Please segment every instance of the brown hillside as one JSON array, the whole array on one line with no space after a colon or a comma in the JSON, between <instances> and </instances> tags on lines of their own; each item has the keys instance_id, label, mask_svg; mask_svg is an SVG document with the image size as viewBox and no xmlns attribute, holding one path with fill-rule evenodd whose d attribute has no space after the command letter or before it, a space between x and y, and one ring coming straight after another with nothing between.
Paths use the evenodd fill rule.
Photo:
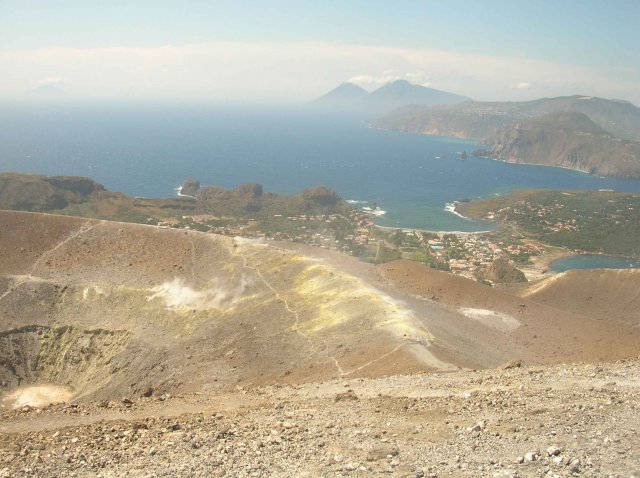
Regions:
<instances>
[{"instance_id":1,"label":"brown hillside","mask_svg":"<svg viewBox=\"0 0 640 478\"><path fill-rule=\"evenodd\" d=\"M67 386L83 396L111 396L151 387L160 390L193 389L248 383L298 382L337 376L377 375L396 372L456 368L440 358L431 333L411 310L380 294L366 282L315 259L259 243L194 232L42 214L3 211L0 216L0 331L13 348L0 351L0 379L10 386L45 381ZM59 340L65 346L50 347Z\"/></svg>"},{"instance_id":2,"label":"brown hillside","mask_svg":"<svg viewBox=\"0 0 640 478\"><path fill-rule=\"evenodd\" d=\"M640 327L640 270L608 270L599 269L595 270L579 270L569 271L552 276L540 282L532 284L522 290L519 294L528 299L551 306L563 308L601 320L605 318L626 323L631 326Z\"/></svg>"},{"instance_id":3,"label":"brown hillside","mask_svg":"<svg viewBox=\"0 0 640 478\"><path fill-rule=\"evenodd\" d=\"M556 301L540 300L535 296L521 297L485 286L476 282L446 273L432 270L418 263L406 261L398 261L383 265L384 274L401 289L447 306L459 311L464 309L492 311L498 315L477 316L471 319L458 315L456 327L460 329L471 327L471 322L478 321L493 325L493 330L502 330L504 334L480 339L496 341L495 347L504 347L503 341L508 341L521 358L529 361L543 363L569 361L583 361L612 360L636 354L640 343L640 331L637 318L640 311L627 301L625 309L636 316L636 321L622 323L614 318L604 307L599 312L585 313L588 306L578 298L570 299L571 291L558 292ZM573 287L581 287L585 298L597 294L598 282L577 279ZM616 271L604 271L603 276L615 279ZM520 325L509 330L510 318L515 319ZM637 295L631 283L627 291Z\"/></svg>"},{"instance_id":4,"label":"brown hillside","mask_svg":"<svg viewBox=\"0 0 640 478\"><path fill-rule=\"evenodd\" d=\"M407 261L374 267L332 252L307 247L236 239L197 232L44 214L1 211L0 216L0 378L8 394L33 383L61 387L75 399L113 398L133 393L207 390L239 385L310 382L325 379L385 376L389 374L494 367L514 358L527 363L610 360L636 355L640 337L637 325L603 315L581 314L578 306L568 307L526 299Z\"/></svg>"},{"instance_id":5,"label":"brown hillside","mask_svg":"<svg viewBox=\"0 0 640 478\"><path fill-rule=\"evenodd\" d=\"M33 213L0 211L0 476L303 476L540 476L548 468L561 476L632 476L637 467L638 388L640 369L637 358L612 364L593 361L637 356L639 344L637 281L634 274L561 274L556 281L527 285L527 299L404 260L376 267L336 253L289 242L259 242L180 230ZM619 303L607 311L604 301L608 295ZM612 453L606 437L613 437L616 453ZM599 304L588 311L582 300ZM530 366L561 361L559 366ZM572 300L562 301L563 294L574 294Z\"/></svg>"}]
</instances>

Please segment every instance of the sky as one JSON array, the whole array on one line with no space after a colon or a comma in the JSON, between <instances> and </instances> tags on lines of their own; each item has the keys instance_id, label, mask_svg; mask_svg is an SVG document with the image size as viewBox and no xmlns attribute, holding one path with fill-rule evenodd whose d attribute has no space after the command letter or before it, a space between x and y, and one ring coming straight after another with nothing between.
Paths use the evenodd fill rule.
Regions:
<instances>
[{"instance_id":1,"label":"sky","mask_svg":"<svg viewBox=\"0 0 640 478\"><path fill-rule=\"evenodd\" d=\"M15 98L43 85L55 86L74 98L202 100L208 101L293 103L309 101L347 80L370 90L398 78L482 100L521 100L570 94L582 94L629 100L640 106L640 0L535 0L441 0L437 1L321 0L235 0L229 1L175 0L0 0L0 97Z\"/></svg>"}]
</instances>

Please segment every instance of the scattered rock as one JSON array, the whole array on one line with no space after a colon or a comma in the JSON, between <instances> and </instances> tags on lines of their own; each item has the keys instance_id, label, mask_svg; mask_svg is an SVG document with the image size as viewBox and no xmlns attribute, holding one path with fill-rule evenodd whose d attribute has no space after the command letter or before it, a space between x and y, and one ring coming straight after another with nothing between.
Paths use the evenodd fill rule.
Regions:
<instances>
[{"instance_id":1,"label":"scattered rock","mask_svg":"<svg viewBox=\"0 0 640 478\"><path fill-rule=\"evenodd\" d=\"M0 409L4 440L0 440L0 477L61 476L137 476L138 471L145 476L241 477L278 476L367 476L495 478L595 476L622 478L636 472L635 437L640 426L640 399L632 385L640 379L640 360L603 365L602 377L616 377L615 406L609 404L611 395L592 383L593 366L577 364L543 368L540 373L530 374L527 369L494 370L356 380L368 399L334 405L336 382L258 387L177 395L165 401L125 399L135 404L135 413L123 406L124 398L110 403L84 402L74 409L59 404L25 416L20 410ZM461 394L464 390L474 391L467 399ZM209 411L225 407L224 414ZM569 380L571 387L556 386Z\"/></svg>"},{"instance_id":2,"label":"scattered rock","mask_svg":"<svg viewBox=\"0 0 640 478\"><path fill-rule=\"evenodd\" d=\"M507 370L516 368L520 368L522 365L522 361L518 359L513 359L500 366L499 368L503 370Z\"/></svg>"},{"instance_id":3,"label":"scattered rock","mask_svg":"<svg viewBox=\"0 0 640 478\"><path fill-rule=\"evenodd\" d=\"M480 421L471 427L467 428L467 431L472 432L479 432L483 430L484 430L486 425L484 421Z\"/></svg>"},{"instance_id":4,"label":"scattered rock","mask_svg":"<svg viewBox=\"0 0 640 478\"><path fill-rule=\"evenodd\" d=\"M551 446L546 450L548 456L556 456L560 454L561 453L561 449L555 446Z\"/></svg>"},{"instance_id":5,"label":"scattered rock","mask_svg":"<svg viewBox=\"0 0 640 478\"><path fill-rule=\"evenodd\" d=\"M371 450L367 454L367 461L376 461L385 459L390 457L394 457L398 455L399 451L397 447L389 446L378 446Z\"/></svg>"},{"instance_id":6,"label":"scattered rock","mask_svg":"<svg viewBox=\"0 0 640 478\"><path fill-rule=\"evenodd\" d=\"M569 470L573 473L577 473L580 471L581 463L580 458L576 458L572 460L571 461L568 466Z\"/></svg>"},{"instance_id":7,"label":"scattered rock","mask_svg":"<svg viewBox=\"0 0 640 478\"><path fill-rule=\"evenodd\" d=\"M335 402L346 400L359 400L359 397L352 391L354 390L346 390L348 391L342 393L338 393L335 397Z\"/></svg>"}]
</instances>

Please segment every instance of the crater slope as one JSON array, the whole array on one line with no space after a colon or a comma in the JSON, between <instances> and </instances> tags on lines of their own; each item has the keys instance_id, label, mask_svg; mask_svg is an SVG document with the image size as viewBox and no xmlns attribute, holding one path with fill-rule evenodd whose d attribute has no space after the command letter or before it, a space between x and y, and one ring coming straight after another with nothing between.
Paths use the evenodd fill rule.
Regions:
<instances>
[{"instance_id":1,"label":"crater slope","mask_svg":"<svg viewBox=\"0 0 640 478\"><path fill-rule=\"evenodd\" d=\"M524 298L410 263L398 262L383 267L364 264L337 253L284 243L266 243L189 231L34 213L0 211L0 376L4 407L27 404L25 397L53 393L63 400L85 401L182 392L213 391L230 387L309 383L339 378L374 377L406 373L493 367L515 358L531 363L618 359L636 354L639 341L637 311L628 311L623 322L580 310L563 310L561 301L546 298L537 303L535 295Z\"/></svg>"},{"instance_id":2,"label":"crater slope","mask_svg":"<svg viewBox=\"0 0 640 478\"><path fill-rule=\"evenodd\" d=\"M296 383L328 378L424 370L450 370L456 368L416 312L363 279L341 271L323 260L262 243L189 231L22 212L0 212L0 376L6 392L36 384L62 386L72 390L75 399L111 398L125 395L214 388L237 384Z\"/></svg>"}]
</instances>

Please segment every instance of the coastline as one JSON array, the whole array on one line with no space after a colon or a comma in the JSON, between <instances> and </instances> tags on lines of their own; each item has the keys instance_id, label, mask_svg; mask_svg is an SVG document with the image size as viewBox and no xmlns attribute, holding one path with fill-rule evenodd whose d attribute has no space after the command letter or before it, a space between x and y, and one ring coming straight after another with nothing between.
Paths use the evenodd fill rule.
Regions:
<instances>
[{"instance_id":1,"label":"coastline","mask_svg":"<svg viewBox=\"0 0 640 478\"><path fill-rule=\"evenodd\" d=\"M506 159L495 158L484 156L475 156L479 158L501 162L508 164L514 164L521 165L542 167L549 168L557 168L572 171L578 172L587 175L592 176L596 176L602 179L607 178L623 179L623 178L612 176L601 176L593 174L591 172L579 169L566 166L558 165L548 165L536 163L531 163L524 160L519 159L515 161L506 160Z\"/></svg>"},{"instance_id":2,"label":"coastline","mask_svg":"<svg viewBox=\"0 0 640 478\"><path fill-rule=\"evenodd\" d=\"M544 247L545 247L545 252L537 256L533 256L531 259L532 264L524 265L518 267L525 275L529 282L533 282L550 276L551 275L558 273L550 270L552 262L562 258L575 256L580 254L578 252L563 248L542 243L538 243ZM458 206L461 202L454 201L454 208ZM456 214L465 217L460 214L456 210ZM530 240L534 243L538 241Z\"/></svg>"},{"instance_id":3,"label":"coastline","mask_svg":"<svg viewBox=\"0 0 640 478\"><path fill-rule=\"evenodd\" d=\"M506 159L497 158L486 156L480 156L470 155L477 158L500 162L508 164L516 164L530 166L535 166L549 168L557 168L569 171L574 171L589 176L597 177L601 179L636 180L640 180L640 177L631 177L611 175L607 175L603 176L598 174L594 174L589 171L562 165L552 165L533 163L520 159L514 161ZM406 134L426 136L451 140L462 143L471 143L477 146L488 146L483 143L483 139L460 136L453 136L431 133L433 132L411 132L398 129L386 128L374 125L370 122L367 122L367 127L373 129L385 131L393 131Z\"/></svg>"},{"instance_id":4,"label":"coastline","mask_svg":"<svg viewBox=\"0 0 640 478\"><path fill-rule=\"evenodd\" d=\"M476 138L467 137L459 136L453 136L420 132L413 132L390 128L386 128L374 125L371 121L366 121L367 128L382 131L398 132L399 133L411 135L427 136L435 138L441 138L444 140L452 140L458 143L465 143L474 144L476 147L482 144L480 139Z\"/></svg>"},{"instance_id":5,"label":"coastline","mask_svg":"<svg viewBox=\"0 0 640 478\"><path fill-rule=\"evenodd\" d=\"M382 226L383 225L374 224L374 227L384 230L392 231L399 230L410 230L418 232L430 233L445 234L468 235L480 234L484 234L494 232L494 230L470 231L463 231L441 230L442 231L434 230L430 230L418 228L404 227Z\"/></svg>"},{"instance_id":6,"label":"coastline","mask_svg":"<svg viewBox=\"0 0 640 478\"><path fill-rule=\"evenodd\" d=\"M519 268L525 275L529 282L533 282L557 274L557 272L551 271L550 268L551 264L556 260L577 255L576 253L567 249L559 248L551 246L549 250L538 256L531 257L532 264L521 266Z\"/></svg>"},{"instance_id":7,"label":"coastline","mask_svg":"<svg viewBox=\"0 0 640 478\"><path fill-rule=\"evenodd\" d=\"M384 230L409 230L428 233L447 234L472 235L475 234L484 234L493 232L497 230L498 223L494 223L494 229L486 229L474 231L444 230L439 230L419 228L407 226L386 226L378 224L374 226ZM475 222L475 220L462 214L455 209L461 202L456 200L454 201L445 203L444 211L470 222ZM492 222L490 221L482 221L485 222Z\"/></svg>"},{"instance_id":8,"label":"coastline","mask_svg":"<svg viewBox=\"0 0 640 478\"><path fill-rule=\"evenodd\" d=\"M465 216L456 210L457 206L461 203L460 202L456 200L452 202L445 203L444 211L449 212L463 219L468 221L472 221L472 219L466 216Z\"/></svg>"},{"instance_id":9,"label":"coastline","mask_svg":"<svg viewBox=\"0 0 640 478\"><path fill-rule=\"evenodd\" d=\"M176 192L176 196L179 197L186 197L194 199L196 199L195 196L188 195L186 194L182 194L182 185L177 187L173 190Z\"/></svg>"}]
</instances>

